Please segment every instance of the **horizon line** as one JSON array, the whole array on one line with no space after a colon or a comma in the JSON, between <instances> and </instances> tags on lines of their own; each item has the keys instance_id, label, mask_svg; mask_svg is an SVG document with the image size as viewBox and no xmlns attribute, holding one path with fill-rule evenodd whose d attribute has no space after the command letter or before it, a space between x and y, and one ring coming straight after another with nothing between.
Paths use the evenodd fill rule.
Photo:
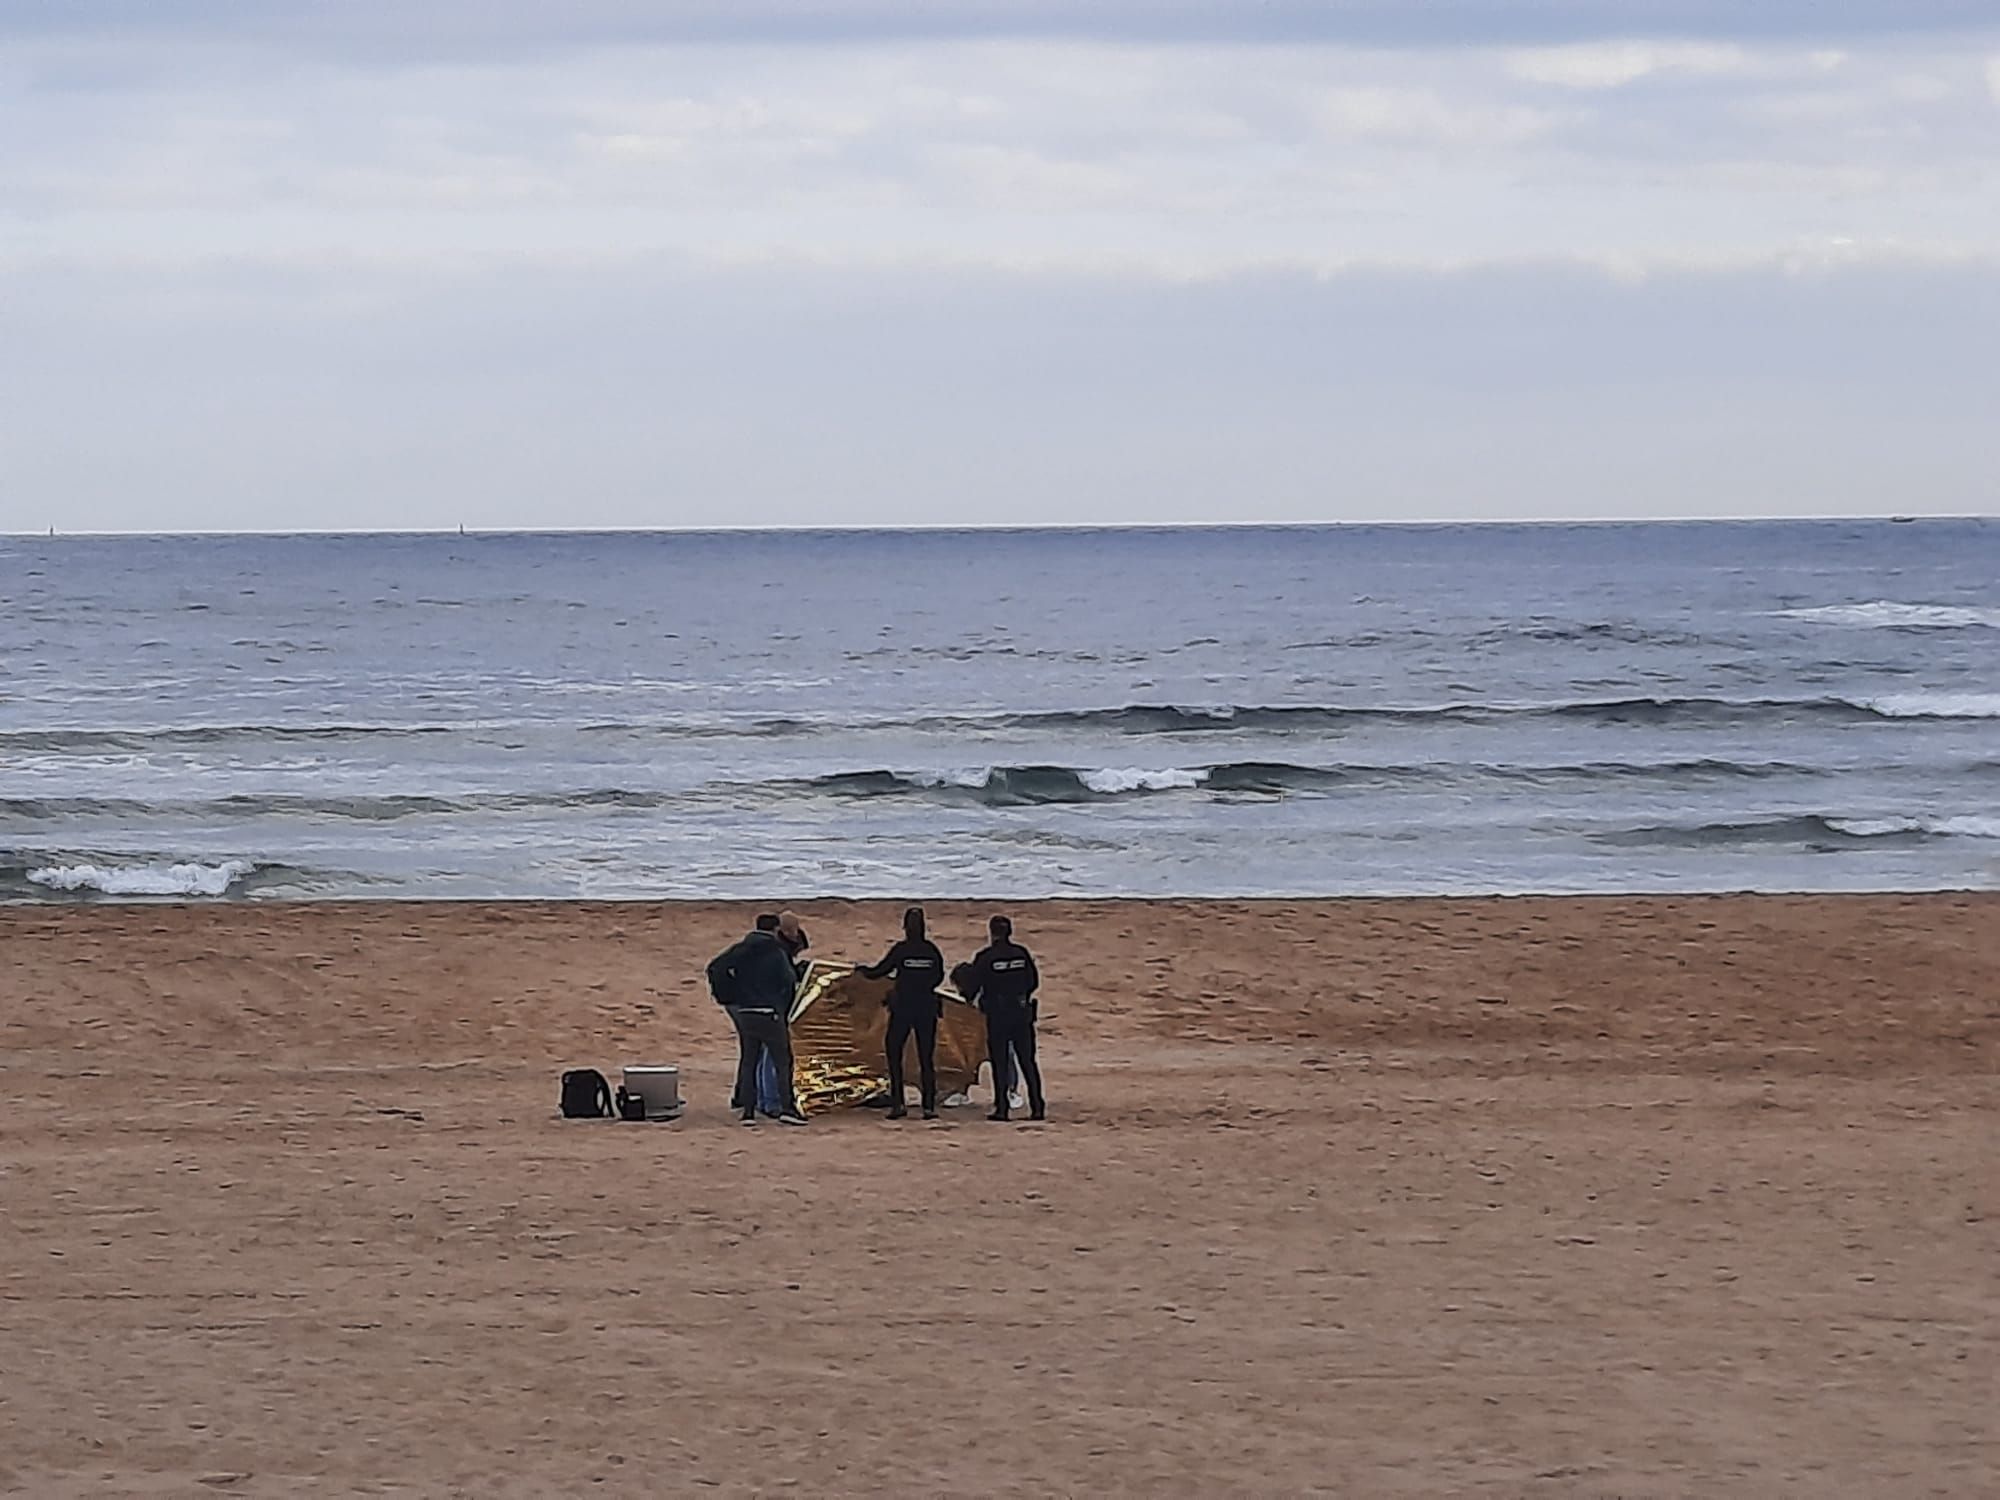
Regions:
<instances>
[{"instance_id":1,"label":"horizon line","mask_svg":"<svg viewBox=\"0 0 2000 1500\"><path fill-rule=\"evenodd\" d=\"M1296 521L1130 521L1015 523L985 522L896 524L872 523L543 527L529 526L346 527L263 529L211 528L161 530L89 529L0 530L3 539L140 539L362 537L458 537L814 535L837 534L1032 534L1036 533L1278 531L1384 528L1517 527L1604 527L1654 525L1732 525L1785 523L1808 524L1872 522L1907 524L1948 521L2000 521L1998 512L1905 512L1686 516L1351 519Z\"/></svg>"}]
</instances>

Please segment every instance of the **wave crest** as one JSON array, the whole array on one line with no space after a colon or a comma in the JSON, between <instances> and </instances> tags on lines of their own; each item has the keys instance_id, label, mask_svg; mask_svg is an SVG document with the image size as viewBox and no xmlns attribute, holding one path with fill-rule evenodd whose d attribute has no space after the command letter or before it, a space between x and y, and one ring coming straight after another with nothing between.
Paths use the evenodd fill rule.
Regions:
<instances>
[{"instance_id":1,"label":"wave crest","mask_svg":"<svg viewBox=\"0 0 2000 1500\"><path fill-rule=\"evenodd\" d=\"M220 897L260 868L249 860L229 859L213 865L198 862L148 863L124 865L89 863L57 864L27 869L24 877L29 883L59 892L95 891L109 896L187 896Z\"/></svg>"},{"instance_id":2,"label":"wave crest","mask_svg":"<svg viewBox=\"0 0 2000 1500\"><path fill-rule=\"evenodd\" d=\"M1932 839L1961 837L2000 838L2000 818L1977 815L1861 817L1825 814L1778 814L1770 817L1708 823L1652 825L1597 836L1599 842L1615 845L1659 845L1688 848L1739 845L1795 844L1819 849L1896 844L1915 845Z\"/></svg>"},{"instance_id":3,"label":"wave crest","mask_svg":"<svg viewBox=\"0 0 2000 1500\"><path fill-rule=\"evenodd\" d=\"M122 822L161 818L236 822L277 819L389 822L404 819L519 815L529 817L602 809L669 809L717 797L783 798L799 795L930 797L947 802L975 800L997 805L1052 802L1094 802L1161 793L1199 790L1221 796L1329 795L1353 789L1499 782L1529 787L1614 782L1692 783L1820 776L1823 771L1807 764L1708 758L1661 761L1596 761L1520 764L1463 761L1315 764L1259 760L1219 762L1189 767L1081 767L1036 765L920 770L856 769L802 779L714 781L675 789L608 787L463 792L449 797L423 793L238 793L211 799L146 800L126 797L0 797L0 818L39 824ZM2000 762L1974 761L1966 769L1976 774L2000 773Z\"/></svg>"},{"instance_id":4,"label":"wave crest","mask_svg":"<svg viewBox=\"0 0 2000 1500\"><path fill-rule=\"evenodd\" d=\"M537 720L413 724L217 725L141 728L54 728L0 731L0 750L52 754L142 753L158 749L307 742L343 743L457 735L514 747L525 736L616 737L642 743L722 738L788 738L832 731L911 731L975 736L1016 730L1102 732L1132 735L1186 736L1222 733L1335 734L1371 726L1423 726L1445 721L1479 725L1540 717L1603 724L1733 725L1807 718L1856 721L1925 718L2000 718L2000 693L1914 692L1851 697L1733 699L1707 695L1659 696L1521 703L1453 702L1429 705L1223 704L1205 706L1141 704L1037 711L878 717L702 719L583 723Z\"/></svg>"},{"instance_id":5,"label":"wave crest","mask_svg":"<svg viewBox=\"0 0 2000 1500\"><path fill-rule=\"evenodd\" d=\"M1944 837L2000 838L2000 817L1988 815L1948 815L1937 817L1834 818L1827 820L1832 827L1851 836L1864 838L1909 834Z\"/></svg>"},{"instance_id":6,"label":"wave crest","mask_svg":"<svg viewBox=\"0 0 2000 1500\"><path fill-rule=\"evenodd\" d=\"M1883 695L1858 701L1869 711L1888 718L1979 719L2000 718L2000 693L1915 692Z\"/></svg>"},{"instance_id":7,"label":"wave crest","mask_svg":"<svg viewBox=\"0 0 2000 1500\"><path fill-rule=\"evenodd\" d=\"M1879 600L1865 602L1785 609L1772 612L1777 617L1850 628L1921 630L1976 628L2000 629L2000 608Z\"/></svg>"},{"instance_id":8,"label":"wave crest","mask_svg":"<svg viewBox=\"0 0 2000 1500\"><path fill-rule=\"evenodd\" d=\"M847 797L928 795L946 800L969 800L993 806L1082 803L1200 787L1208 778L1207 770L1174 768L1121 768L1081 769L1052 765L994 767L953 771L909 771L873 770L837 773L811 779L803 785L813 790Z\"/></svg>"}]
</instances>

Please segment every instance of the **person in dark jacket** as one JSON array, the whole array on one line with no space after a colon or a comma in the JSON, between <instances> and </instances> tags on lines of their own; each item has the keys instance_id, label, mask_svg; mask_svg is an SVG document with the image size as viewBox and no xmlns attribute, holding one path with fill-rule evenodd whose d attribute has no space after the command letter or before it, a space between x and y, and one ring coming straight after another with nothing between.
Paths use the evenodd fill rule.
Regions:
<instances>
[{"instance_id":1,"label":"person in dark jacket","mask_svg":"<svg viewBox=\"0 0 2000 1500\"><path fill-rule=\"evenodd\" d=\"M793 1086L793 1064L789 1033L789 1016L796 994L798 973L791 956L775 930L755 930L711 961L706 970L712 994L729 1014L739 1039L739 1058L733 1103L745 1125L756 1123L758 1061L768 1055L775 1070L779 1121L792 1126L807 1123L798 1109Z\"/></svg>"},{"instance_id":2,"label":"person in dark jacket","mask_svg":"<svg viewBox=\"0 0 2000 1500\"><path fill-rule=\"evenodd\" d=\"M801 956L810 943L795 914L787 911L780 913L762 913L755 920L757 931L774 933L784 945L801 983L808 966ZM777 1080L777 1072L773 1056L767 1052L762 1055L757 1068L755 1104L756 1111L765 1118L779 1119L783 1111L783 1102ZM731 1108L740 1112L744 1107L743 1097L732 1095Z\"/></svg>"},{"instance_id":3,"label":"person in dark jacket","mask_svg":"<svg viewBox=\"0 0 2000 1500\"><path fill-rule=\"evenodd\" d=\"M782 1103L778 1100L775 1069L769 1054L760 1058L757 1074L756 1108L761 1115L776 1119ZM777 933L780 919L778 913L760 913L755 920L756 931ZM740 1113L745 1101L740 1092L733 1092L729 1108Z\"/></svg>"},{"instance_id":4,"label":"person in dark jacket","mask_svg":"<svg viewBox=\"0 0 2000 1500\"><path fill-rule=\"evenodd\" d=\"M1013 940L1011 919L997 914L989 920L990 944L976 955L964 973L961 993L978 1005L986 1017L989 1060L1005 1059L1011 1047L1027 1086L1031 1120L1046 1119L1042 1080L1035 1049L1036 995L1040 977L1031 953ZM997 1060L994 1064L995 1100L989 1119L1003 1121L1009 1119L1009 1100Z\"/></svg>"},{"instance_id":5,"label":"person in dark jacket","mask_svg":"<svg viewBox=\"0 0 2000 1500\"><path fill-rule=\"evenodd\" d=\"M924 1119L937 1119L937 1096L934 1053L942 1002L937 992L945 977L944 955L926 936L924 912L913 906L904 912L904 934L879 963L859 971L871 979L893 977L894 985L886 1002L889 1012L886 1047L891 1099L890 1119L905 1118L903 1052L913 1034L917 1043Z\"/></svg>"}]
</instances>

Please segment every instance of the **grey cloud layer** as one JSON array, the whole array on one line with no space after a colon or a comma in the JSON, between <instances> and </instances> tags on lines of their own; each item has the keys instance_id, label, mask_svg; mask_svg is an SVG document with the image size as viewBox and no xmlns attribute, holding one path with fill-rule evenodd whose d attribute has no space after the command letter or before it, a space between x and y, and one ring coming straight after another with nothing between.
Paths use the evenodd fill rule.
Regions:
<instances>
[{"instance_id":1,"label":"grey cloud layer","mask_svg":"<svg viewBox=\"0 0 2000 1500\"><path fill-rule=\"evenodd\" d=\"M1990 352L2000 337L2000 24L1980 5L1523 0L1277 5L573 4L0 4L0 477L0 529L1279 519L1995 510L2000 450Z\"/></svg>"},{"instance_id":2,"label":"grey cloud layer","mask_svg":"<svg viewBox=\"0 0 2000 1500\"><path fill-rule=\"evenodd\" d=\"M168 271L49 269L0 273L1 530L91 529L1019 522L1993 511L2000 433L1990 419L1990 351L2000 334L2000 269L1864 269L1657 276L1637 284L1574 269L1237 276L1185 285L1125 276L770 267L721 271L656 257L619 265L407 269L252 263Z\"/></svg>"},{"instance_id":3,"label":"grey cloud layer","mask_svg":"<svg viewBox=\"0 0 2000 1500\"><path fill-rule=\"evenodd\" d=\"M1090 0L933 0L652 0L340 0L174 0L80 0L70 4L12 0L0 4L0 35L283 42L301 47L448 55L532 47L704 41L776 42L1026 36L1129 41L1297 41L1393 46L1532 43L1623 36L1692 36L1764 39L1854 37L1980 27L1993 23L1990 0L1507 0Z\"/></svg>"},{"instance_id":4,"label":"grey cloud layer","mask_svg":"<svg viewBox=\"0 0 2000 1500\"><path fill-rule=\"evenodd\" d=\"M0 71L0 134L38 147L0 156L0 221L14 252L48 256L346 251L375 254L600 252L683 247L722 257L923 258L996 262L1137 260L1199 272L1273 262L1334 266L1361 260L1456 262L1563 254L1638 263L1734 260L1796 250L1946 255L2000 251L2000 173L1990 142L2000 109L1986 51L1957 40L1865 48L1625 40L1533 48L1376 51L1336 47L1147 47L1074 42L919 43L852 47L597 49L543 61L384 68L291 62L224 48L174 56L154 74L109 86L73 86L74 48L24 45Z\"/></svg>"}]
</instances>

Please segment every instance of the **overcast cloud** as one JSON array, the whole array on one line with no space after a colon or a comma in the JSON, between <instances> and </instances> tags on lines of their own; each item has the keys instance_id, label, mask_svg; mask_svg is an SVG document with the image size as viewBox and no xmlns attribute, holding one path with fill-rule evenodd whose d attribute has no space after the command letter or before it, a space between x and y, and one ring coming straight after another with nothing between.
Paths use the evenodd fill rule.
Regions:
<instances>
[{"instance_id":1,"label":"overcast cloud","mask_svg":"<svg viewBox=\"0 0 2000 1500\"><path fill-rule=\"evenodd\" d=\"M0 8L0 529L906 523L1976 511L1999 510L2000 180L2000 31L1964 4L1380 4L838 5L16 5Z\"/></svg>"}]
</instances>

